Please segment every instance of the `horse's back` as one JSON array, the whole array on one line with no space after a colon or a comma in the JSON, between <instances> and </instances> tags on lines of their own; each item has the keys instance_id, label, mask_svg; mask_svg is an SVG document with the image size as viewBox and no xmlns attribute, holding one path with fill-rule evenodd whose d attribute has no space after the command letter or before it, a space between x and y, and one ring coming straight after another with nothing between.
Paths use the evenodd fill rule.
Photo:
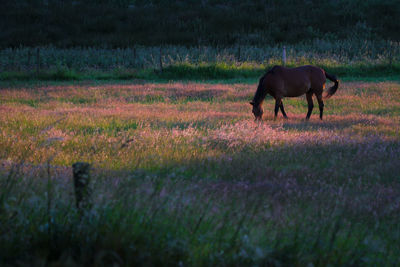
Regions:
<instances>
[{"instance_id":1,"label":"horse's back","mask_svg":"<svg viewBox=\"0 0 400 267\"><path fill-rule=\"evenodd\" d=\"M309 65L292 68L288 68L279 66L275 66L272 70L273 75L271 75L271 84L277 94L288 97L295 97L304 94L311 89L319 90L323 86L326 81L325 74L324 70L318 67Z\"/></svg>"},{"instance_id":2,"label":"horse's back","mask_svg":"<svg viewBox=\"0 0 400 267\"><path fill-rule=\"evenodd\" d=\"M318 90L322 90L324 85L326 82L326 80L325 71L321 68L315 66L309 65L305 65L307 66L303 66L308 70L308 76L310 81L311 87L311 89L318 91Z\"/></svg>"},{"instance_id":3,"label":"horse's back","mask_svg":"<svg viewBox=\"0 0 400 267\"><path fill-rule=\"evenodd\" d=\"M288 74L292 76L292 78L296 77L300 79L302 78L306 78L310 80L310 81L315 80L324 80L325 78L325 74L324 70L318 67L310 65L299 66L301 67L291 68L285 68L285 70Z\"/></svg>"}]
</instances>

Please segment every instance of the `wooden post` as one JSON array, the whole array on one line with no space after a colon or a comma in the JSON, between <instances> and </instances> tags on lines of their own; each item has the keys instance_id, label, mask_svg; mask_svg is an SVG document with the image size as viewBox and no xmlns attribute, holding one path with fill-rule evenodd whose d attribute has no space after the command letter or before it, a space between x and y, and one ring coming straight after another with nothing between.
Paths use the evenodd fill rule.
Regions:
<instances>
[{"instance_id":1,"label":"wooden post","mask_svg":"<svg viewBox=\"0 0 400 267\"><path fill-rule=\"evenodd\" d=\"M388 41L389 53L389 64L391 68L393 64L393 56L392 49L392 45L390 41Z\"/></svg>"},{"instance_id":2,"label":"wooden post","mask_svg":"<svg viewBox=\"0 0 400 267\"><path fill-rule=\"evenodd\" d=\"M16 66L15 61L16 53L16 49L11 48L11 61L10 59L11 63L11 69L13 70L17 69L14 67Z\"/></svg>"},{"instance_id":3,"label":"wooden post","mask_svg":"<svg viewBox=\"0 0 400 267\"><path fill-rule=\"evenodd\" d=\"M75 193L76 201L76 207L80 210L86 209L90 208L91 204L91 191L89 187L90 179L90 164L83 162L77 162L72 165L73 171L73 176Z\"/></svg>"},{"instance_id":4,"label":"wooden post","mask_svg":"<svg viewBox=\"0 0 400 267\"><path fill-rule=\"evenodd\" d=\"M286 66L286 46L283 46L282 57L282 65L285 66Z\"/></svg>"},{"instance_id":5,"label":"wooden post","mask_svg":"<svg viewBox=\"0 0 400 267\"><path fill-rule=\"evenodd\" d=\"M162 49L160 45L159 54L159 60L160 70L162 73L163 69L162 56Z\"/></svg>"},{"instance_id":6,"label":"wooden post","mask_svg":"<svg viewBox=\"0 0 400 267\"><path fill-rule=\"evenodd\" d=\"M137 59L136 56L136 46L134 46L133 49L133 64L135 68L136 66Z\"/></svg>"},{"instance_id":7,"label":"wooden post","mask_svg":"<svg viewBox=\"0 0 400 267\"><path fill-rule=\"evenodd\" d=\"M36 53L37 51L36 55L37 59L36 60L37 65L36 68L36 73L39 74L40 70L40 49L38 46Z\"/></svg>"},{"instance_id":8,"label":"wooden post","mask_svg":"<svg viewBox=\"0 0 400 267\"><path fill-rule=\"evenodd\" d=\"M22 70L21 69L23 63L21 59L21 55L19 58L17 55L17 49L15 49L15 55L14 55L16 67L18 72ZM23 48L19 47L19 50L22 55L22 49Z\"/></svg>"},{"instance_id":9,"label":"wooden post","mask_svg":"<svg viewBox=\"0 0 400 267\"><path fill-rule=\"evenodd\" d=\"M237 60L239 63L241 60L241 49L240 44L238 47Z\"/></svg>"},{"instance_id":10,"label":"wooden post","mask_svg":"<svg viewBox=\"0 0 400 267\"><path fill-rule=\"evenodd\" d=\"M31 62L31 52L30 48L28 48L28 52L27 63L27 69L30 70Z\"/></svg>"}]
</instances>

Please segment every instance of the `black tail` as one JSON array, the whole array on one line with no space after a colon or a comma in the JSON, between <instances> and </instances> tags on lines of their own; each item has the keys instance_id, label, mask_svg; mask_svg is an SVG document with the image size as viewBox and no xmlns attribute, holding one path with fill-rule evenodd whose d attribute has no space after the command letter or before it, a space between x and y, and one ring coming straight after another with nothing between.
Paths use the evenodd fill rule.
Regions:
<instances>
[{"instance_id":1,"label":"black tail","mask_svg":"<svg viewBox=\"0 0 400 267\"><path fill-rule=\"evenodd\" d=\"M325 91L324 99L329 98L337 91L339 84L339 79L338 81L335 75L327 74L329 73L325 72L325 76L330 80L335 83L334 86L330 87L327 91Z\"/></svg>"}]
</instances>

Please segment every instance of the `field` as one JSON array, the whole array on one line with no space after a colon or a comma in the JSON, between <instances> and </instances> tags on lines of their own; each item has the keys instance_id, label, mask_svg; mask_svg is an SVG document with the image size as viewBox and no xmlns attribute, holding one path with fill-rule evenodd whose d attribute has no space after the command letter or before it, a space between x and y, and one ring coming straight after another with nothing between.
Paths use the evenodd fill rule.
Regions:
<instances>
[{"instance_id":1,"label":"field","mask_svg":"<svg viewBox=\"0 0 400 267\"><path fill-rule=\"evenodd\" d=\"M305 121L307 106L305 97L283 100L289 119L273 119L273 100L269 97L264 104L265 115L262 123L254 123L249 103L256 89L256 79L244 83L218 82L147 82L140 80L114 81L0 81L0 265L91 265L98 266L116 264L120 266L144 265L205 266L213 265L308 266L344 265L349 266L391 266L400 264L400 82L382 80L364 81L344 80L333 97L325 101L324 121L319 121L317 104L309 122ZM77 160L92 163L91 171L93 207L82 215L75 208L71 166Z\"/></svg>"}]
</instances>

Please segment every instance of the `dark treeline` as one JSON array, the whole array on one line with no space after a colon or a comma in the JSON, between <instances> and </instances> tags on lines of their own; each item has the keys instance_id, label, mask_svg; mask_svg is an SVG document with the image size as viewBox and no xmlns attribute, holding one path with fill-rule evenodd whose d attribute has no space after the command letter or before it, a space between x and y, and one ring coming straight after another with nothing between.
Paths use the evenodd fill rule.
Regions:
<instances>
[{"instance_id":1,"label":"dark treeline","mask_svg":"<svg viewBox=\"0 0 400 267\"><path fill-rule=\"evenodd\" d=\"M50 44L61 47L82 46L126 47L137 44L144 45L177 44L192 46L197 45L215 45L250 44L254 45L305 42L315 38L331 40L355 38L360 39L380 39L400 41L399 23L400 11L400 0L290 0L167 0L116 0L112 1L88 0L2 0L0 14L0 47L46 45Z\"/></svg>"}]
</instances>

